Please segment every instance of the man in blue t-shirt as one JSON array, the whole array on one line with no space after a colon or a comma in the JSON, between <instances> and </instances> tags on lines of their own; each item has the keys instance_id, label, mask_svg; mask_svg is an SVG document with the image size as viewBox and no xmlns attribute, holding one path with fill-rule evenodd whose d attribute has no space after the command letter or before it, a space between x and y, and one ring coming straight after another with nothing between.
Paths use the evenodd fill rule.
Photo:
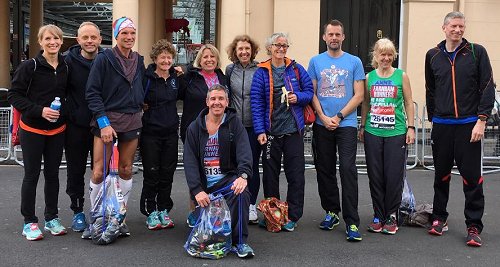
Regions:
<instances>
[{"instance_id":1,"label":"man in blue t-shirt","mask_svg":"<svg viewBox=\"0 0 500 267\"><path fill-rule=\"evenodd\" d=\"M362 238L358 230L359 222L358 209L358 193L356 159L357 141L357 114L356 109L363 99L365 74L361 60L357 57L342 51L342 43L345 38L343 24L337 20L332 20L324 26L323 38L327 46L327 51L312 58L309 63L308 73L313 82L315 92L312 103L317 113L316 121L313 126L313 146L315 157L315 164L317 172L318 187L322 207L326 212L325 218L320 225L320 229L331 230L339 224L338 213L342 210L345 223L347 228L346 233L348 241L361 241ZM342 209L340 205L339 189L337 185L336 174L337 146L339 155L341 186L342 184Z\"/></svg>"}]
</instances>

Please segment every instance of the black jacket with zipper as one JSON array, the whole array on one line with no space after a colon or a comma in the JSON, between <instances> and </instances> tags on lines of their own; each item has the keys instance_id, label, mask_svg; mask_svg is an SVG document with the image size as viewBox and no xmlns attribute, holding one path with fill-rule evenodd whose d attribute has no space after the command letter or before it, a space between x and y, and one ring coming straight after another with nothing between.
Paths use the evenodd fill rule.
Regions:
<instances>
[{"instance_id":1,"label":"black jacket with zipper","mask_svg":"<svg viewBox=\"0 0 500 267\"><path fill-rule=\"evenodd\" d=\"M22 116L20 120L28 126L42 130L48 130L55 129L61 126L65 123L66 104L65 100L66 94L66 88L68 73L68 66L61 55L58 56L58 65L55 70L46 60L43 56L41 51L34 59L36 63L32 59L22 62L17 69L12 80L12 84L7 97L10 104L21 112ZM50 122L41 116L44 107L49 107L55 97L60 97L61 101L60 118L55 122Z\"/></svg>"},{"instance_id":2,"label":"black jacket with zipper","mask_svg":"<svg viewBox=\"0 0 500 267\"><path fill-rule=\"evenodd\" d=\"M154 63L149 65L146 71L143 86L146 94L144 102L148 107L145 111L142 118L143 123L142 134L145 135L157 135L161 136L178 131L179 119L177 112L176 102L179 98L185 88L183 80L178 78L174 69L172 67L169 71L169 76L166 80L155 73L156 66Z\"/></svg>"},{"instance_id":3,"label":"black jacket with zipper","mask_svg":"<svg viewBox=\"0 0 500 267\"><path fill-rule=\"evenodd\" d=\"M434 116L444 118L459 119L481 115L486 117L490 116L493 107L494 95L494 83L492 70L488 55L484 47L478 44L471 44L464 38L461 44L456 50L456 56L452 62L445 49L445 40L427 52L425 60L426 100L428 119L430 122Z\"/></svg>"},{"instance_id":4,"label":"black jacket with zipper","mask_svg":"<svg viewBox=\"0 0 500 267\"><path fill-rule=\"evenodd\" d=\"M198 115L206 106L206 98L208 90L204 77L200 73L201 69L189 65L186 73L181 77L187 85L186 90L179 96L183 101L183 109L181 121L180 132L181 139L184 143L186 135L186 131L191 122L195 120ZM227 84L225 76L219 68L215 70L220 84L226 86Z\"/></svg>"},{"instance_id":5,"label":"black jacket with zipper","mask_svg":"<svg viewBox=\"0 0 500 267\"><path fill-rule=\"evenodd\" d=\"M232 108L228 107L225 111L226 115L225 121L219 127L218 132L218 136L221 172L226 175L226 178L236 175L241 176L242 173L246 173L248 177L252 177L252 155L247 133L240 120L236 115L236 111ZM203 191L207 192L207 181L204 169L204 154L205 148L209 135L206 127L205 116L210 111L206 107L199 115L195 121L187 129L184 147L184 167L187 183L192 196L196 196L199 192ZM223 178L219 183L225 181Z\"/></svg>"},{"instance_id":6,"label":"black jacket with zipper","mask_svg":"<svg viewBox=\"0 0 500 267\"><path fill-rule=\"evenodd\" d=\"M88 107L88 104L85 98L85 93L87 80L88 80L91 67L93 60L86 59L81 54L81 46L77 44L69 48L68 52L65 59L69 67L68 83L67 88L67 99L68 121L82 127L90 127L90 123L92 115ZM102 52L102 47L98 49Z\"/></svg>"}]
</instances>

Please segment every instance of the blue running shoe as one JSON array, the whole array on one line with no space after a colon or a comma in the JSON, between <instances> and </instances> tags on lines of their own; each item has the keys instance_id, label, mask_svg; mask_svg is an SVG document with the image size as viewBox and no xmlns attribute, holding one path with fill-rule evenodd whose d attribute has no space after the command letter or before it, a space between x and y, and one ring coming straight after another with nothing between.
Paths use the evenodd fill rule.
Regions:
<instances>
[{"instance_id":1,"label":"blue running shoe","mask_svg":"<svg viewBox=\"0 0 500 267\"><path fill-rule=\"evenodd\" d=\"M39 228L37 223L26 223L28 224L24 224L22 235L26 237L27 240L34 241L38 240L43 239L43 235L40 229Z\"/></svg>"},{"instance_id":2,"label":"blue running shoe","mask_svg":"<svg viewBox=\"0 0 500 267\"><path fill-rule=\"evenodd\" d=\"M162 228L162 225L158 216L158 212L157 211L153 211L155 212L150 213L148 217L147 216L146 224L149 230L158 230Z\"/></svg>"},{"instance_id":3,"label":"blue running shoe","mask_svg":"<svg viewBox=\"0 0 500 267\"><path fill-rule=\"evenodd\" d=\"M355 225L349 225L346 230L346 239L349 241L362 241L362 237L360 233L359 232L358 227Z\"/></svg>"},{"instance_id":4,"label":"blue running shoe","mask_svg":"<svg viewBox=\"0 0 500 267\"><path fill-rule=\"evenodd\" d=\"M174 227L174 223L172 219L170 218L168 213L167 210L163 210L163 211L158 212L158 216L161 223L161 228L172 228Z\"/></svg>"},{"instance_id":5,"label":"blue running shoe","mask_svg":"<svg viewBox=\"0 0 500 267\"><path fill-rule=\"evenodd\" d=\"M197 216L196 216L194 211L192 211L188 214L187 223L188 227L193 228L195 226L198 219Z\"/></svg>"},{"instance_id":6,"label":"blue running shoe","mask_svg":"<svg viewBox=\"0 0 500 267\"><path fill-rule=\"evenodd\" d=\"M286 231L290 232L294 231L295 227L297 227L297 222L295 222L290 220L284 225L283 225L282 229Z\"/></svg>"},{"instance_id":7,"label":"blue running shoe","mask_svg":"<svg viewBox=\"0 0 500 267\"><path fill-rule=\"evenodd\" d=\"M255 255L253 250L249 245L245 243L246 244L239 244L234 247L233 246L233 251L237 254L239 258L250 258L254 256Z\"/></svg>"},{"instance_id":8,"label":"blue running shoe","mask_svg":"<svg viewBox=\"0 0 500 267\"><path fill-rule=\"evenodd\" d=\"M45 222L45 226L44 228L45 230L50 232L52 235L56 236L65 235L67 232L64 226L62 226L62 225L59 218L55 218L47 222Z\"/></svg>"},{"instance_id":9,"label":"blue running shoe","mask_svg":"<svg viewBox=\"0 0 500 267\"><path fill-rule=\"evenodd\" d=\"M338 215L332 212L327 212L327 213L323 221L320 223L319 228L325 230L332 230L334 227L339 225L340 221Z\"/></svg>"},{"instance_id":10,"label":"blue running shoe","mask_svg":"<svg viewBox=\"0 0 500 267\"><path fill-rule=\"evenodd\" d=\"M72 230L76 232L83 232L87 226L85 215L83 212L79 212L81 213L78 213L73 216L72 225Z\"/></svg>"}]
</instances>

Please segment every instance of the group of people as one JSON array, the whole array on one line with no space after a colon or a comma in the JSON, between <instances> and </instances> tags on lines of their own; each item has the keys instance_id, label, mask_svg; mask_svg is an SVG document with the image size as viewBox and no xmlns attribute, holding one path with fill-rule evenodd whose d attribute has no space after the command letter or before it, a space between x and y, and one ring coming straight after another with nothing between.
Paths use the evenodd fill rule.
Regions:
<instances>
[{"instance_id":1,"label":"group of people","mask_svg":"<svg viewBox=\"0 0 500 267\"><path fill-rule=\"evenodd\" d=\"M248 222L266 226L266 219L258 220L256 204L260 186L259 159L262 158L264 198L280 198L279 181L282 157L287 184L288 221L282 226L284 231L294 231L303 214L305 175L303 108L312 103L317 118L313 126L313 150L320 200L326 215L318 227L330 231L340 223L340 212L346 226L346 240L361 242L356 161L357 139L364 142L370 189L373 205L373 219L368 226L368 231L395 234L398 229L398 211L401 201L408 145L415 142L415 116L409 77L403 70L393 67L397 54L396 46L387 38L380 39L373 45L372 60L374 70L365 75L361 59L341 49L345 34L342 22L333 19L324 25L323 37L327 50L311 59L307 69L285 55L290 45L287 34L278 32L266 39L265 49L270 58L262 63L254 61L260 46L248 35L237 36L226 50L232 63L222 73L219 51L209 43L201 47L193 63L186 68L174 67L175 47L163 38L155 43L150 54L153 63L146 68L143 57L132 50L136 36L136 26L129 18L121 17L112 24L116 46L105 51L100 48L101 37L97 26L91 22L83 22L78 31L78 44L70 48L66 57L61 56L62 32L57 26L47 25L40 28L38 38L42 50L38 56L22 63L16 71L8 97L9 102L22 113L20 134L25 172L21 192L21 212L24 217L23 235L29 240L43 239L35 212L35 195L43 156L45 184L45 229L55 236L67 233L57 215L59 183L58 171L64 147L68 166L67 190L74 213L72 230L83 231L82 239L90 237L84 210L84 178L88 153L92 155L92 176L89 183L92 207L103 181L113 142L118 141L119 156L119 184L126 204L132 187L132 160L139 144L144 168L140 210L146 217L146 226L152 230L174 227L174 223L168 214L174 205L171 196L173 177L177 163L178 127L184 147L184 167L192 206L186 223L195 226L200 207L209 206L211 193L229 185L233 193L225 197L231 212L234 248L240 258L252 257L255 251L247 244ZM451 169L455 160L463 178L468 246L481 246L482 217L484 208L481 169L481 142L494 99L492 70L485 48L464 39L465 17L460 11L446 14L442 27L447 39L427 52L425 64L426 95L429 120L433 122L432 141L435 170L433 223L428 233L440 236L447 228L447 205ZM55 96L63 99L60 111L49 107ZM180 126L176 103L179 99L184 102ZM119 229L122 235L131 235L124 221ZM337 184L336 172L337 155L342 193ZM361 124L357 120L357 108L361 104Z\"/></svg>"}]
</instances>

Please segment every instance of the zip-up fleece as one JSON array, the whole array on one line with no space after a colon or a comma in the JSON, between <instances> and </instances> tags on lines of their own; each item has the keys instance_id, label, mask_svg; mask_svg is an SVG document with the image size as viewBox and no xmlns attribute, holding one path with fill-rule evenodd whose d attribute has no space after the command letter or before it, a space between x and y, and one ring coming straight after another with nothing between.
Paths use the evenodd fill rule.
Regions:
<instances>
[{"instance_id":1,"label":"zip-up fleece","mask_svg":"<svg viewBox=\"0 0 500 267\"><path fill-rule=\"evenodd\" d=\"M240 120L236 115L236 111L232 108L228 107L225 111L226 115L225 121L219 127L218 136L221 172L227 176L217 183L221 183L235 175L241 176L242 173L246 173L248 177L252 177L252 155L247 133ZM186 134L186 140L184 146L184 167L187 183L192 196L196 196L199 192L203 191L207 192L207 181L204 169L204 153L206 144L209 136L206 126L205 117L208 113L209 109L205 108L188 128Z\"/></svg>"},{"instance_id":2,"label":"zip-up fleece","mask_svg":"<svg viewBox=\"0 0 500 267\"><path fill-rule=\"evenodd\" d=\"M142 83L145 70L143 56L138 56L137 68L132 85L127 79L122 68L111 49L106 49L98 54L93 62L86 88L86 98L89 108L96 119L105 116L105 111L110 111L122 113L129 113L131 114L141 112L144 98L144 92Z\"/></svg>"},{"instance_id":3,"label":"zip-up fleece","mask_svg":"<svg viewBox=\"0 0 500 267\"><path fill-rule=\"evenodd\" d=\"M8 92L7 98L9 103L15 108L19 110L22 114L21 121L28 126L34 128L42 130L50 130L58 128L65 124L66 104L66 87L68 75L68 66L61 55L58 56L58 65L55 70L46 60L43 56L42 51L34 58L36 61L36 71L35 68L35 63L32 59L22 62L17 69L13 78L11 88ZM49 107L55 97L60 97L61 103L60 118L55 122L50 122L41 116L44 107Z\"/></svg>"},{"instance_id":4,"label":"zip-up fleece","mask_svg":"<svg viewBox=\"0 0 500 267\"><path fill-rule=\"evenodd\" d=\"M238 62L236 62L227 66L225 73L227 77L231 96L230 103L231 107L235 108L237 115L242 121L243 125L246 127L253 127L250 98L250 92L253 76L255 72L258 68L257 66L258 62L253 62L249 63L245 68Z\"/></svg>"},{"instance_id":5,"label":"zip-up fleece","mask_svg":"<svg viewBox=\"0 0 500 267\"><path fill-rule=\"evenodd\" d=\"M92 115L88 107L88 103L85 99L86 84L88 79L93 60L86 59L81 54L81 46L77 44L78 45L71 46L65 58L69 68L68 82L67 87L67 99L68 121L82 127L89 127ZM103 49L99 47L99 52Z\"/></svg>"},{"instance_id":6,"label":"zip-up fleece","mask_svg":"<svg viewBox=\"0 0 500 267\"><path fill-rule=\"evenodd\" d=\"M196 68L191 65L189 65L187 73L180 77L186 82L187 89L184 92L180 97L183 101L183 109L181 121L180 132L181 139L184 143L186 135L186 130L191 123L196 119L199 114L206 106L206 98L209 87L206 84L204 77L200 74L201 68ZM215 70L220 84L226 86L227 84L225 76L219 68Z\"/></svg>"},{"instance_id":7,"label":"zip-up fleece","mask_svg":"<svg viewBox=\"0 0 500 267\"><path fill-rule=\"evenodd\" d=\"M456 50L456 56L452 62L445 49L445 40L427 52L425 60L426 102L429 122L434 116L442 118L460 119L482 115L487 117L490 116L494 100L494 83L492 70L488 55L484 47L478 44L473 43L473 50L471 44L464 38L461 44Z\"/></svg>"},{"instance_id":8,"label":"zip-up fleece","mask_svg":"<svg viewBox=\"0 0 500 267\"><path fill-rule=\"evenodd\" d=\"M271 119L273 107L273 84L271 64L271 59L258 64L258 68L254 75L251 88L251 105L254 130L257 135L264 133L269 132L271 128ZM286 89L296 94L298 103L289 105L300 133L303 133L304 125L303 108L310 103L313 97L313 84L307 72L303 66L288 58L285 58L285 71L283 77ZM300 81L298 81L294 67L298 70Z\"/></svg>"},{"instance_id":9,"label":"zip-up fleece","mask_svg":"<svg viewBox=\"0 0 500 267\"><path fill-rule=\"evenodd\" d=\"M154 63L149 65L146 71L143 85L146 92L144 103L148 105L148 109L144 113L142 119L143 125L142 134L163 136L178 131L179 119L177 111L176 103L179 98L179 96L185 88L184 82L178 78L174 69L170 67L169 76L166 80L155 73L156 67Z\"/></svg>"}]
</instances>

